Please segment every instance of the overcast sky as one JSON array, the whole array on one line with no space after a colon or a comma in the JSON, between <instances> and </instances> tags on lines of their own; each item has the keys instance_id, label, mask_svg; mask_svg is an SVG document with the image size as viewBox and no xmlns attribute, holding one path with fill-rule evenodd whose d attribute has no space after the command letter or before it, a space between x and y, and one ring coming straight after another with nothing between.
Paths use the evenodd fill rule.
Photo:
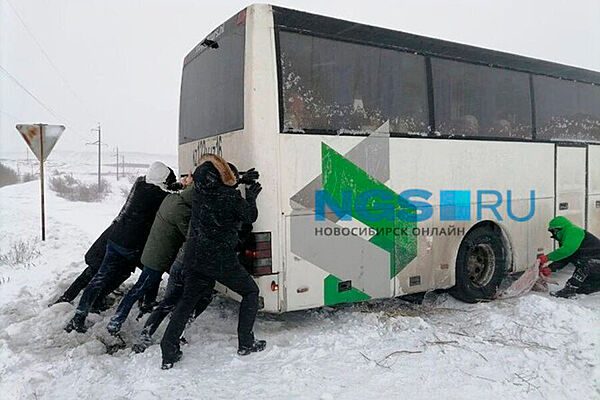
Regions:
<instances>
[{"instance_id":1,"label":"overcast sky","mask_svg":"<svg viewBox=\"0 0 600 400\"><path fill-rule=\"evenodd\" d=\"M89 131L99 120L102 124L103 138L110 146L105 150L110 153L117 144L123 150L153 153L175 153L177 149L178 102L182 60L186 53L214 28L250 3L241 1L142 0L0 0L0 65L43 103L49 110L41 106L0 68L0 152L21 151L25 154L26 147L13 126L18 122L64 123L68 129L55 149L70 150L93 150L84 143L96 139ZM600 71L600 0L401 0L389 1L319 0L297 1L274 1L278 5L340 18L548 60Z\"/></svg>"}]
</instances>

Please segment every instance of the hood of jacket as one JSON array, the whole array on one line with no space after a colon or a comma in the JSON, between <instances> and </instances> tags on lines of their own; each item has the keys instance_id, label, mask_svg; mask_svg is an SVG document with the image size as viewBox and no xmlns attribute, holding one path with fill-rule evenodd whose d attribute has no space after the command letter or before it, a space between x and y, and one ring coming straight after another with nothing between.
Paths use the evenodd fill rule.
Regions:
<instances>
[{"instance_id":1,"label":"hood of jacket","mask_svg":"<svg viewBox=\"0 0 600 400\"><path fill-rule=\"evenodd\" d=\"M235 174L227 162L222 157L212 154L206 154L200 159L199 164L193 174L194 183L197 189L210 188L221 186L235 187L237 180Z\"/></svg>"},{"instance_id":2,"label":"hood of jacket","mask_svg":"<svg viewBox=\"0 0 600 400\"><path fill-rule=\"evenodd\" d=\"M554 218L550 221L548 226L548 230L557 230L555 235L557 240L561 243L564 238L564 235L567 230L572 229L581 229L570 221L570 220L563 216L559 216Z\"/></svg>"},{"instance_id":3,"label":"hood of jacket","mask_svg":"<svg viewBox=\"0 0 600 400\"><path fill-rule=\"evenodd\" d=\"M166 191L171 181L176 181L176 177L174 173L170 168L160 161L156 161L151 164L146 174L146 182L157 186Z\"/></svg>"}]
</instances>

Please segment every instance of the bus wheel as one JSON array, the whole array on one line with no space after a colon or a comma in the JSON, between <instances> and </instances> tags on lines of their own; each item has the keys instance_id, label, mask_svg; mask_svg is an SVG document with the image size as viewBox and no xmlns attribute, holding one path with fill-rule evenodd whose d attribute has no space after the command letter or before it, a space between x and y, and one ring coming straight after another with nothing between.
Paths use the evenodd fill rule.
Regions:
<instances>
[{"instance_id":1,"label":"bus wheel","mask_svg":"<svg viewBox=\"0 0 600 400\"><path fill-rule=\"evenodd\" d=\"M509 267L508 262L508 252L499 227L495 225L484 225L475 228L468 232L460 245L456 262L456 285L449 291L453 296L462 301L470 303L493 299L502 280L507 276Z\"/></svg>"}]
</instances>

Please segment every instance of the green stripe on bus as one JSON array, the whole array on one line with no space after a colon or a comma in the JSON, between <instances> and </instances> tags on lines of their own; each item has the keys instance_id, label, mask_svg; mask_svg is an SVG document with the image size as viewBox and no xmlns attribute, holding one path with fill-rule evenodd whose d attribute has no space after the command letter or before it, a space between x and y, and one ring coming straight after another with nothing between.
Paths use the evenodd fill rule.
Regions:
<instances>
[{"instance_id":1,"label":"green stripe on bus","mask_svg":"<svg viewBox=\"0 0 600 400\"><path fill-rule=\"evenodd\" d=\"M371 297L363 292L355 288L352 288L346 291L339 292L339 284L341 280L333 275L328 275L324 280L324 305L333 305L343 303L359 302L369 300Z\"/></svg>"},{"instance_id":2,"label":"green stripe on bus","mask_svg":"<svg viewBox=\"0 0 600 400\"><path fill-rule=\"evenodd\" d=\"M394 209L394 216L400 210L410 213L416 213L416 207L409 202L400 197L393 191L326 144L322 142L322 170L323 188L337 203L342 204L342 197L344 192L351 192L354 200L361 193L369 191L377 191L381 193L388 193L390 197L397 198L398 203ZM361 217L365 213L357 213L353 204L352 211L352 217L358 220L371 228L376 229L379 233L370 239L372 243L390 253L390 277L394 277L417 256L417 239L412 233L413 228L416 228L416 221L406 221L396 218L394 220L368 221ZM374 202L366 205L373 210L377 209ZM394 234L403 232L408 234Z\"/></svg>"}]
</instances>

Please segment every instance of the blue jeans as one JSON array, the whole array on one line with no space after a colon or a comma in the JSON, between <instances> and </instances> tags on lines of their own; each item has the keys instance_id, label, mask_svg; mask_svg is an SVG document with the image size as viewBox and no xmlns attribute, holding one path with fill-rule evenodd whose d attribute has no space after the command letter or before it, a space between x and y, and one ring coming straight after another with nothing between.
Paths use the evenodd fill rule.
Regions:
<instances>
[{"instance_id":1,"label":"blue jeans","mask_svg":"<svg viewBox=\"0 0 600 400\"><path fill-rule=\"evenodd\" d=\"M126 269L130 269L130 266L135 263L139 256L139 251L125 248L116 244L112 241L108 240L104 257L100 267L84 290L77 308L76 313L87 316L92 305L102 291L111 280L111 278L121 270Z\"/></svg>"},{"instance_id":2,"label":"blue jeans","mask_svg":"<svg viewBox=\"0 0 600 400\"><path fill-rule=\"evenodd\" d=\"M141 274L138 280L135 284L123 298L119 305L115 314L111 319L111 323L117 323L120 325L126 320L133 305L154 287L160 283L162 272L144 266Z\"/></svg>"},{"instance_id":3,"label":"blue jeans","mask_svg":"<svg viewBox=\"0 0 600 400\"><path fill-rule=\"evenodd\" d=\"M176 261L172 264L169 273L169 277L165 294L162 300L159 304L153 311L146 322L144 328L150 336L154 333L164 319L175 307L180 299L183 292L184 275L183 272L183 263Z\"/></svg>"},{"instance_id":4,"label":"blue jeans","mask_svg":"<svg viewBox=\"0 0 600 400\"><path fill-rule=\"evenodd\" d=\"M163 299L158 306L154 309L144 326L144 331L151 337L167 315L173 311L177 305L183 294L184 282L184 266L182 262L175 261L172 265L169 272L169 277L165 294ZM194 318L201 314L208 306L212 300L212 292L201 297L196 304L193 314Z\"/></svg>"}]
</instances>

